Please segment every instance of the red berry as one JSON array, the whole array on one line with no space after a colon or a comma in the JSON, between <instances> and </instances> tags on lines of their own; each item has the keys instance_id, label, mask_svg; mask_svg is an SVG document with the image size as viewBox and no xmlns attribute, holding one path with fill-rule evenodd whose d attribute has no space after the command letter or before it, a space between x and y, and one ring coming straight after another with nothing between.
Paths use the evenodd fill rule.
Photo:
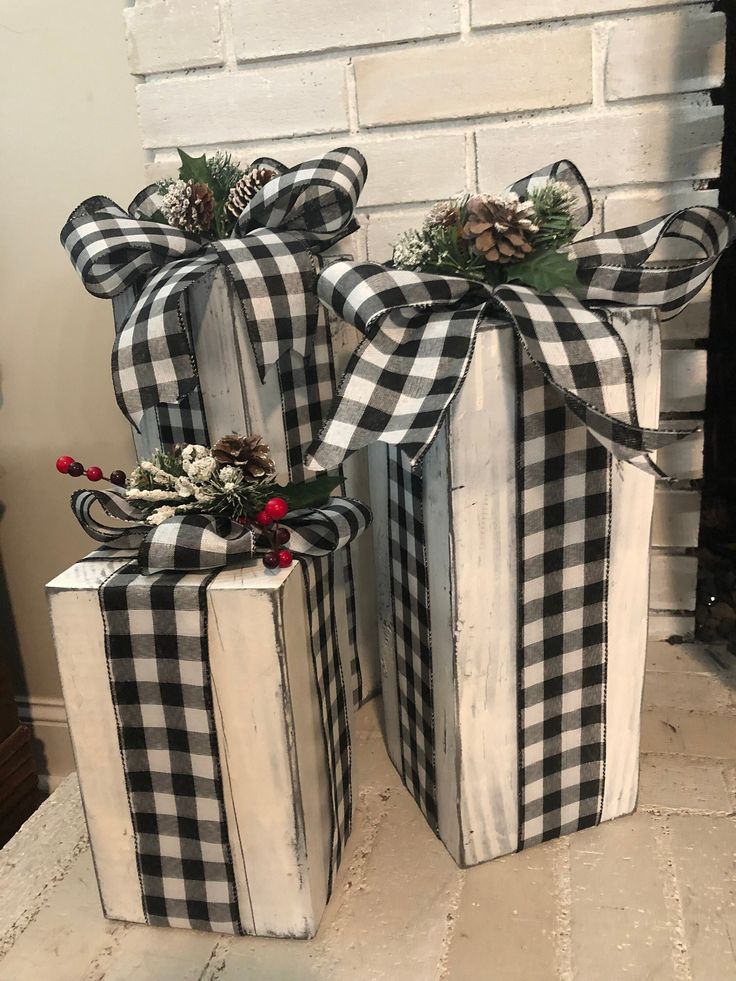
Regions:
<instances>
[{"instance_id":1,"label":"red berry","mask_svg":"<svg viewBox=\"0 0 736 981\"><path fill-rule=\"evenodd\" d=\"M272 523L272 517L264 510L259 513L256 518L256 523L263 527L266 527Z\"/></svg>"},{"instance_id":2,"label":"red berry","mask_svg":"<svg viewBox=\"0 0 736 981\"><path fill-rule=\"evenodd\" d=\"M276 529L275 535L276 541L279 545L285 545L289 541L290 537L290 531L284 527L280 527Z\"/></svg>"},{"instance_id":3,"label":"red berry","mask_svg":"<svg viewBox=\"0 0 736 981\"><path fill-rule=\"evenodd\" d=\"M101 468L94 466L86 469L86 475L87 479L93 482L96 482L103 478L103 473Z\"/></svg>"},{"instance_id":4,"label":"red berry","mask_svg":"<svg viewBox=\"0 0 736 981\"><path fill-rule=\"evenodd\" d=\"M67 474L70 466L75 462L73 457L64 455L59 457L56 461L56 468L59 473Z\"/></svg>"},{"instance_id":5,"label":"red berry","mask_svg":"<svg viewBox=\"0 0 736 981\"><path fill-rule=\"evenodd\" d=\"M264 510L272 520L278 521L285 517L288 512L288 503L282 498L276 497L269 500L265 505Z\"/></svg>"},{"instance_id":6,"label":"red berry","mask_svg":"<svg viewBox=\"0 0 736 981\"><path fill-rule=\"evenodd\" d=\"M119 470L115 470L110 473L108 480L114 485L119 486L125 486L126 480L126 475L123 471Z\"/></svg>"},{"instance_id":7,"label":"red berry","mask_svg":"<svg viewBox=\"0 0 736 981\"><path fill-rule=\"evenodd\" d=\"M67 474L73 477L77 477L81 476L84 472L84 465L76 461L73 461L68 467Z\"/></svg>"},{"instance_id":8,"label":"red berry","mask_svg":"<svg viewBox=\"0 0 736 981\"><path fill-rule=\"evenodd\" d=\"M278 553L278 563L281 568L287 568L292 564L293 560L293 556L292 552L288 549L281 549Z\"/></svg>"},{"instance_id":9,"label":"red berry","mask_svg":"<svg viewBox=\"0 0 736 981\"><path fill-rule=\"evenodd\" d=\"M263 557L263 564L266 568L271 569L277 568L280 564L280 554L275 551L267 551Z\"/></svg>"},{"instance_id":10,"label":"red berry","mask_svg":"<svg viewBox=\"0 0 736 981\"><path fill-rule=\"evenodd\" d=\"M246 516L242 516L235 519L236 523L240 524L241 526L248 527L250 523L248 518Z\"/></svg>"}]
</instances>

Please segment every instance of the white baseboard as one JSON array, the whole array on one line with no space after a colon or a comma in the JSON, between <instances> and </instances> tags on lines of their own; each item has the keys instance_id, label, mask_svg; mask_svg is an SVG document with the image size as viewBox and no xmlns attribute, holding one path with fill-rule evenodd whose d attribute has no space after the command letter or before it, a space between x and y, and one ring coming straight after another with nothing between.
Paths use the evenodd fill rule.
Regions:
<instances>
[{"instance_id":1,"label":"white baseboard","mask_svg":"<svg viewBox=\"0 0 736 981\"><path fill-rule=\"evenodd\" d=\"M33 735L34 753L39 770L39 785L43 791L49 793L53 791L65 777L75 769L73 754L63 699L58 698L18 696L16 700L20 721L30 726Z\"/></svg>"}]
</instances>

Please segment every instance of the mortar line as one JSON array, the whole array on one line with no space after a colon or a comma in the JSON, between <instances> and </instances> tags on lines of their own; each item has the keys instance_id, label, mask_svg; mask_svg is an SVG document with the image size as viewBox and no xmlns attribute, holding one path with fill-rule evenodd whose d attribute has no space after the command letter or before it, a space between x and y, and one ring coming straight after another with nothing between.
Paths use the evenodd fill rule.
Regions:
<instances>
[{"instance_id":1,"label":"mortar line","mask_svg":"<svg viewBox=\"0 0 736 981\"><path fill-rule=\"evenodd\" d=\"M448 900L446 918L446 928L442 943L442 949L437 967L436 981L450 981L448 962L458 919L457 915L461 901L466 879L466 870L459 868L456 888Z\"/></svg>"},{"instance_id":2,"label":"mortar line","mask_svg":"<svg viewBox=\"0 0 736 981\"><path fill-rule=\"evenodd\" d=\"M219 5L222 46L222 50L224 61L224 70L231 72L237 70L238 64L235 49L235 40L232 22L232 9L231 0L220 0Z\"/></svg>"},{"instance_id":3,"label":"mortar line","mask_svg":"<svg viewBox=\"0 0 736 981\"><path fill-rule=\"evenodd\" d=\"M350 134L356 134L359 130L359 118L358 107L357 86L355 72L354 62L351 57L345 66L346 99L348 123L348 129Z\"/></svg>"},{"instance_id":4,"label":"mortar line","mask_svg":"<svg viewBox=\"0 0 736 981\"><path fill-rule=\"evenodd\" d=\"M459 0L458 5L458 9L459 29L461 41L467 40L472 30L471 21L470 0Z\"/></svg>"},{"instance_id":5,"label":"mortar line","mask_svg":"<svg viewBox=\"0 0 736 981\"><path fill-rule=\"evenodd\" d=\"M660 815L654 822L654 837L663 877L663 891L665 906L669 915L671 954L675 981L693 981L689 952L687 946L685 924L675 862L670 840L670 829L668 816Z\"/></svg>"},{"instance_id":6,"label":"mortar line","mask_svg":"<svg viewBox=\"0 0 736 981\"><path fill-rule=\"evenodd\" d=\"M596 23L592 27L592 90L591 109L596 110L604 109L606 105L605 92L605 76L607 57L609 29L608 25Z\"/></svg>"},{"instance_id":7,"label":"mortar line","mask_svg":"<svg viewBox=\"0 0 736 981\"><path fill-rule=\"evenodd\" d=\"M571 917L572 901L572 887L570 857L570 843L568 838L559 838L555 844L553 860L553 871L555 887L556 925L553 934L556 972L559 981L574 981L571 937L572 933Z\"/></svg>"}]
</instances>

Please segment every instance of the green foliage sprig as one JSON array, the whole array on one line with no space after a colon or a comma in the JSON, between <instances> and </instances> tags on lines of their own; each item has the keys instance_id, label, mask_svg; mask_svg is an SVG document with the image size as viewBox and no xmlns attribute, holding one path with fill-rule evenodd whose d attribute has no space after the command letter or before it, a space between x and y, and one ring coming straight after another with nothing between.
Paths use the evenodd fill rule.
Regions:
<instances>
[{"instance_id":1,"label":"green foliage sprig","mask_svg":"<svg viewBox=\"0 0 736 981\"><path fill-rule=\"evenodd\" d=\"M430 211L421 227L403 233L394 245L392 261L395 267L464 278L494 287L507 283L519 283L542 293L562 288L574 291L579 285L575 265L562 250L572 241L577 231L573 213L574 200L568 185L558 181L548 181L531 190L526 200L510 194L495 198L487 195L465 196L438 203ZM505 245L504 236L510 238L509 254L498 255L494 240L489 247L487 229ZM515 211L519 216L518 227L514 227Z\"/></svg>"}]
</instances>

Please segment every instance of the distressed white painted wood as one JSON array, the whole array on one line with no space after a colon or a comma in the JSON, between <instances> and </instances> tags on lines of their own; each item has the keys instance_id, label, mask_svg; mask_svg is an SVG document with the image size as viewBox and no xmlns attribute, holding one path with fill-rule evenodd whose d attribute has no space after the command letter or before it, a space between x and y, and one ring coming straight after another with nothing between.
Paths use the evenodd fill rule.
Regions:
<instances>
[{"instance_id":1,"label":"distressed white painted wood","mask_svg":"<svg viewBox=\"0 0 736 981\"><path fill-rule=\"evenodd\" d=\"M189 312L204 407L211 440L231 432L260 434L270 448L278 473L285 477L287 472L286 442L283 423L280 386L276 366L270 367L262 384L259 377L242 307L224 270L219 267L192 286L188 292ZM369 529L351 547L355 584L358 646L364 697L374 693L381 687L377 647L374 566L371 533ZM346 494L370 504L366 454L356 454L345 464ZM335 347L336 372L339 377L359 339L357 331L340 322L333 322L330 327ZM160 445L155 409L145 412L140 434L134 434L138 456L146 456ZM127 311L128 298L119 300L119 316ZM337 576L336 594L343 595L343 576ZM336 609L344 614L345 602L337 604ZM343 552L335 561L342 562L346 557Z\"/></svg>"},{"instance_id":2,"label":"distressed white painted wood","mask_svg":"<svg viewBox=\"0 0 736 981\"><path fill-rule=\"evenodd\" d=\"M655 484L653 477L630 465L616 464L613 469L611 489L612 497L609 567L607 661L605 718L606 738L604 795L601 816L605 821L634 811L638 794L640 721L648 629L648 556ZM613 313L615 326L627 349L631 363L637 408L642 426L657 427L659 417L661 349L657 313L652 310L634 308Z\"/></svg>"},{"instance_id":3,"label":"distressed white painted wood","mask_svg":"<svg viewBox=\"0 0 736 981\"><path fill-rule=\"evenodd\" d=\"M330 827L328 774L310 650L304 586L300 566L269 573L255 563L222 571L208 588L209 648L216 723L230 839L242 922L247 932L267 936L310 937L316 932L326 901ZM106 665L103 626L96 589L113 568L109 563L78 563L49 584L48 589L56 645L83 798L105 914L111 918L143 922L133 837Z\"/></svg>"},{"instance_id":4,"label":"distressed white painted wood","mask_svg":"<svg viewBox=\"0 0 736 981\"><path fill-rule=\"evenodd\" d=\"M424 511L431 615L439 833L455 860L465 867L514 851L518 842L517 733L517 614L515 390L514 343L510 328L489 324L478 336L470 372L424 465L425 487ZM631 467L616 466L613 481L613 542L610 559L607 783L604 800L605 819L632 811L636 800L640 709L647 632L649 539L655 479ZM630 353L642 420L656 426L658 416L660 347L656 314L648 310L620 310L612 314ZM371 457L376 528L377 576L387 576L385 468L377 449ZM396 670L388 630L382 648L387 741L392 759L400 762L398 718L395 706ZM391 624L390 591L378 591L379 622Z\"/></svg>"}]
</instances>

